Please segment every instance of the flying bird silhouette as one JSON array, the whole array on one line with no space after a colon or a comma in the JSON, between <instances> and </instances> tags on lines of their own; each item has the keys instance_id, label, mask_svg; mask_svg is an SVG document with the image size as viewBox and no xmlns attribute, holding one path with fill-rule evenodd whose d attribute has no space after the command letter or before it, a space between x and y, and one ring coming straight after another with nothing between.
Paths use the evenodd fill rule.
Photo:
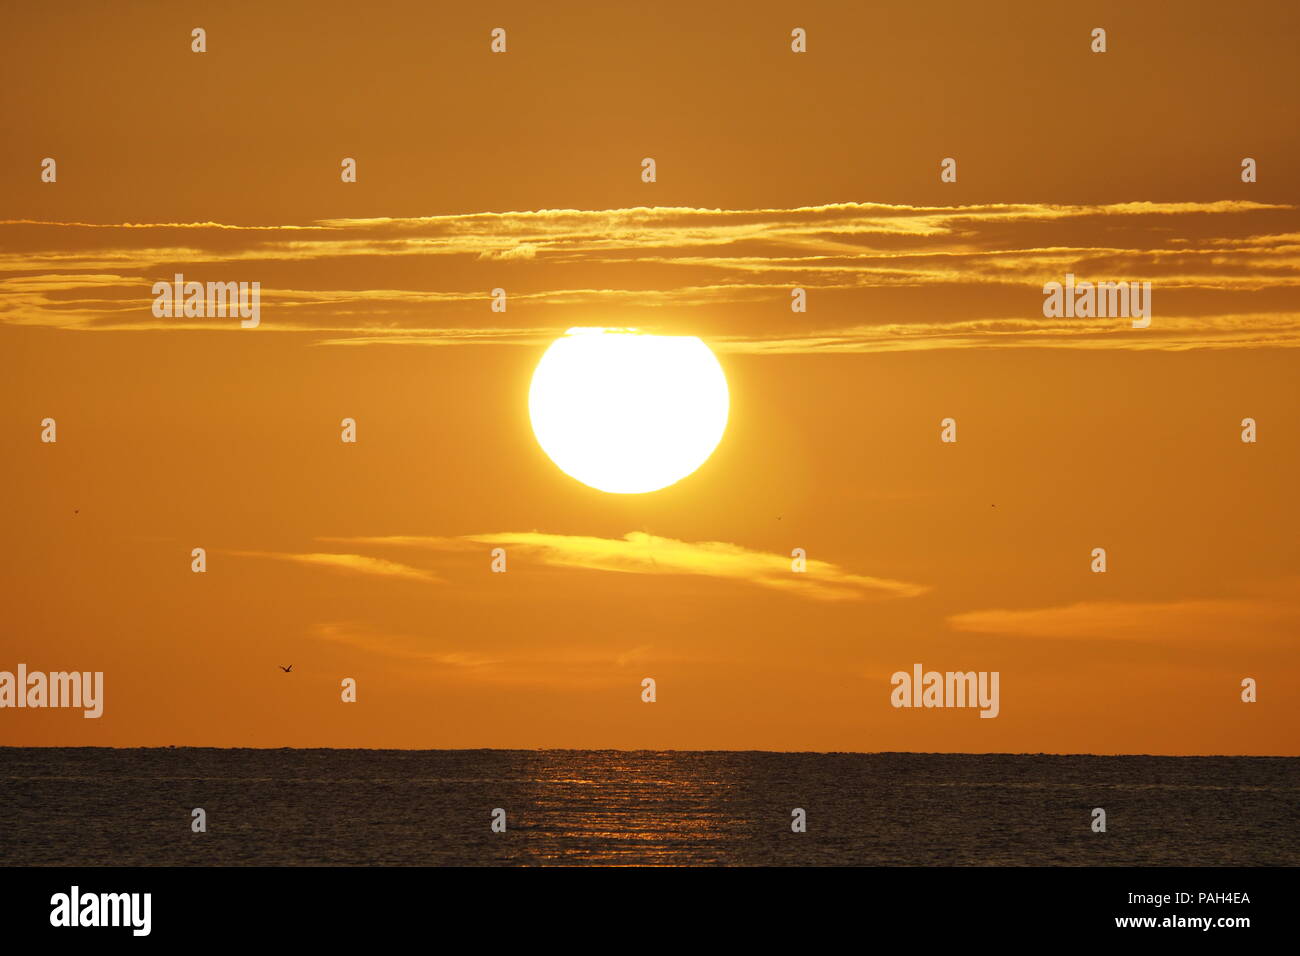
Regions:
<instances>
[{"instance_id":1,"label":"flying bird silhouette","mask_svg":"<svg viewBox=\"0 0 1300 956\"><path fill-rule=\"evenodd\" d=\"M287 673L291 672L293 665L290 665L287 667L280 665L278 665L283 672Z\"/></svg>"}]
</instances>

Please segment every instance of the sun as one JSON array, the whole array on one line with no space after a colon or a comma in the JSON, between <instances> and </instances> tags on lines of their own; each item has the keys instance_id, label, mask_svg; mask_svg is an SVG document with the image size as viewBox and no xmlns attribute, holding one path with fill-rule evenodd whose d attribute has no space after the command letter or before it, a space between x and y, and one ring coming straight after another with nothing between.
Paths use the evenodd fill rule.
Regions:
<instances>
[{"instance_id":1,"label":"sun","mask_svg":"<svg viewBox=\"0 0 1300 956\"><path fill-rule=\"evenodd\" d=\"M633 494L657 491L690 475L709 458L725 432L729 410L729 394L725 374L713 353L699 337L647 335L631 329L574 328L553 343L542 356L533 375L529 397L531 424L541 448L564 473L589 486L608 493Z\"/></svg>"}]
</instances>

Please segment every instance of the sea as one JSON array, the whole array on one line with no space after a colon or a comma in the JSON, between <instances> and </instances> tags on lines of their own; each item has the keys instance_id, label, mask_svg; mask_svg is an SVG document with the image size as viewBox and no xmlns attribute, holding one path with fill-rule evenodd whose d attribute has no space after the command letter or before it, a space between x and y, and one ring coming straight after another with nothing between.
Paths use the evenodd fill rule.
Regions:
<instances>
[{"instance_id":1,"label":"sea","mask_svg":"<svg viewBox=\"0 0 1300 956\"><path fill-rule=\"evenodd\" d=\"M586 751L140 748L0 748L0 866L339 866L581 866L585 865L708 866L1255 866L1300 864L1300 758L967 754Z\"/></svg>"}]
</instances>

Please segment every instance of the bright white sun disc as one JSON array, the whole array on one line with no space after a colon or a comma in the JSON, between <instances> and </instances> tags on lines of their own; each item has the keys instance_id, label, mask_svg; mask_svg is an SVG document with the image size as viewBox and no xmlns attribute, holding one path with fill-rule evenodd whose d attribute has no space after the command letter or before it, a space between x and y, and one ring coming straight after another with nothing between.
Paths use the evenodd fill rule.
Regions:
<instances>
[{"instance_id":1,"label":"bright white sun disc","mask_svg":"<svg viewBox=\"0 0 1300 956\"><path fill-rule=\"evenodd\" d=\"M621 329L572 329L545 351L534 373L528 397L532 428L543 450L563 472L591 487L610 493L641 493L659 490L691 474L707 460L720 441L728 421L729 395L724 373L712 351L697 337L648 335Z\"/></svg>"}]
</instances>

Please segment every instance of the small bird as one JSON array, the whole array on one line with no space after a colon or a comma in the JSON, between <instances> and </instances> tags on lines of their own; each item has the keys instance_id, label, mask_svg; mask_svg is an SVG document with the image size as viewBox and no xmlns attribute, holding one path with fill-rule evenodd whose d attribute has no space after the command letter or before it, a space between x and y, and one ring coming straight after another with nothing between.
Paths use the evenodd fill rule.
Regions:
<instances>
[{"instance_id":1,"label":"small bird","mask_svg":"<svg viewBox=\"0 0 1300 956\"><path fill-rule=\"evenodd\" d=\"M286 666L278 665L282 671L289 674L292 670L293 665Z\"/></svg>"}]
</instances>

